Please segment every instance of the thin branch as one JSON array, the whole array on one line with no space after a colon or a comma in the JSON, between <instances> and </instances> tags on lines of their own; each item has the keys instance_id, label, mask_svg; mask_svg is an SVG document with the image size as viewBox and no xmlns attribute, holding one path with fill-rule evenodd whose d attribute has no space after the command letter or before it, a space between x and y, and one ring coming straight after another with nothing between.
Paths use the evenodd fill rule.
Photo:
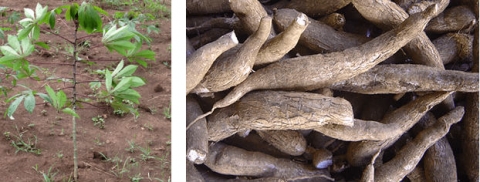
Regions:
<instances>
[{"instance_id":1,"label":"thin branch","mask_svg":"<svg viewBox=\"0 0 480 182\"><path fill-rule=\"evenodd\" d=\"M50 64L65 65L71 66L74 64L66 63L58 63L48 62L34 61L36 62L32 62L30 63L39 64Z\"/></svg>"},{"instance_id":2,"label":"thin branch","mask_svg":"<svg viewBox=\"0 0 480 182\"><path fill-rule=\"evenodd\" d=\"M55 35L63 39L72 44L74 44L74 42L66 38L61 35L54 32L50 31L41 30L41 33L49 33L53 35Z\"/></svg>"}]
</instances>

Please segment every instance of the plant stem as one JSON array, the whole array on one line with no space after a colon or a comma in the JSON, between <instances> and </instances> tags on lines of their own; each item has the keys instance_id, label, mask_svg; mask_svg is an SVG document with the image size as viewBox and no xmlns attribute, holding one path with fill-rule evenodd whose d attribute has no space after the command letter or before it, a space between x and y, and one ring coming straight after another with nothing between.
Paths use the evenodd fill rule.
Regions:
<instances>
[{"instance_id":1,"label":"plant stem","mask_svg":"<svg viewBox=\"0 0 480 182\"><path fill-rule=\"evenodd\" d=\"M74 40L73 44L74 48L73 53L74 60L73 65L73 97L72 108L75 113L76 111L76 94L77 96L76 89L76 78L77 58L77 40L78 22L75 22ZM72 135L74 152L73 156L74 164L74 181L77 181L78 177L78 168L77 153L76 134L76 120L75 116L72 116Z\"/></svg>"}]
</instances>

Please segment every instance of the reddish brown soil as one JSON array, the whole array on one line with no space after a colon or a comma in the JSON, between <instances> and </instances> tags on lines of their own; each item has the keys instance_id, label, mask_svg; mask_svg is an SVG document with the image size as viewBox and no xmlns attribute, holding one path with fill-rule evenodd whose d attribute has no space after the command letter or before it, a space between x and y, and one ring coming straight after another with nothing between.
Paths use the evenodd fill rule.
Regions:
<instances>
[{"instance_id":1,"label":"reddish brown soil","mask_svg":"<svg viewBox=\"0 0 480 182\"><path fill-rule=\"evenodd\" d=\"M98 102L92 105L84 104L82 108L77 111L81 118L77 120L77 136L79 171L79 181L131 181L133 177L138 175L145 181L168 181L170 177L170 135L170 120L165 117L163 108L170 108L171 70L165 64L170 65L170 18L161 18L156 21L147 23L158 23L160 30L159 34L153 33L149 35L153 40L151 44L151 49L156 52L156 62L150 62L148 68L138 67L136 75L145 78L147 84L136 90L142 95L139 119L134 120L133 116L128 114L122 117L113 114L111 109L103 108ZM0 181L43 181L42 171L46 174L51 167L51 174L57 173L53 179L57 181L68 181L73 174L73 144L71 136L72 130L72 117L62 113L58 113L51 107L42 103L41 99L37 97L37 104L33 113L29 113L24 109L22 103L14 116L16 120L0 117ZM71 66L60 65L56 63L69 63L72 59L64 55L62 45L67 44L61 39L51 34L41 34L41 40L50 42L51 50L40 49L27 58L31 63L44 69L37 72L42 81L35 81L31 79L23 79L20 83L26 85L34 90L45 93L43 86L47 84L58 89L69 85L52 81L44 81L48 77L52 76L63 77L71 77L72 70ZM107 67L114 67L119 61L118 54L109 52L103 46L98 46L101 34L89 37L93 46L83 51L80 57L97 63L92 66L81 63L77 69L83 73L80 79L86 80L96 76L88 72ZM36 137L38 141L35 147L41 150L41 155L16 150L10 143L21 134L24 141ZM23 8L35 9L36 1L19 0L15 1L5 1L0 1L0 5L20 11L20 17L24 18ZM60 34L68 37L73 35L73 23L57 18L57 24L60 28ZM97 116L105 117L105 130L93 125L92 118ZM62 1L56 0L42 0L41 5L48 5L49 9L62 5ZM152 149L150 155L156 159L142 160L142 153L139 147ZM79 90L80 96L89 95L89 84L79 84ZM2 96L0 103L0 115L4 113L9 104L4 101L7 97ZM14 27L5 21L12 9L4 17L0 17L1 27ZM137 146L132 153L126 150L129 146L128 141L134 141ZM18 86L8 93L9 97L25 89ZM100 6L112 14L116 11L111 6ZM95 153L102 153L107 156L108 160L98 156L93 157ZM10 83L2 80L2 86L11 87ZM5 31L6 34L15 34L15 31ZM71 93L71 89L65 89L67 95ZM166 3L170 9L170 0ZM43 30L49 30L45 24ZM6 40L0 40L2 46ZM68 4L72 1L63 1Z\"/></svg>"}]
</instances>

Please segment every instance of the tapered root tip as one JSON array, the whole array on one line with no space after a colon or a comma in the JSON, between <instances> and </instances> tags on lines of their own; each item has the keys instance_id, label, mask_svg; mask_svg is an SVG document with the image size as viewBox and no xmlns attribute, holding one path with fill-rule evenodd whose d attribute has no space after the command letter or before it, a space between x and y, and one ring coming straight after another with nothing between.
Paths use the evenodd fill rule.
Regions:
<instances>
[{"instance_id":1,"label":"tapered root tip","mask_svg":"<svg viewBox=\"0 0 480 182\"><path fill-rule=\"evenodd\" d=\"M425 16L426 15L427 16L431 16L436 15L439 10L438 4L434 4L430 6L424 11Z\"/></svg>"},{"instance_id":2,"label":"tapered root tip","mask_svg":"<svg viewBox=\"0 0 480 182\"><path fill-rule=\"evenodd\" d=\"M238 44L239 42L234 31L232 31L231 34L231 36L230 36L232 40L235 44Z\"/></svg>"},{"instance_id":3,"label":"tapered root tip","mask_svg":"<svg viewBox=\"0 0 480 182\"><path fill-rule=\"evenodd\" d=\"M296 18L296 21L299 25L304 26L307 24L308 18L305 14L302 13L301 15Z\"/></svg>"}]
</instances>

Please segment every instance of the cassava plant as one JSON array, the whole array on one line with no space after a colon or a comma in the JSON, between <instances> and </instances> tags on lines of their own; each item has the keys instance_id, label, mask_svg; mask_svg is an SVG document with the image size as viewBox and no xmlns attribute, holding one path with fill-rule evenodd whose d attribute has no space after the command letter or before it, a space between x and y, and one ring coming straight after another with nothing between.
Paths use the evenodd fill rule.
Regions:
<instances>
[{"instance_id":1,"label":"cassava plant","mask_svg":"<svg viewBox=\"0 0 480 182\"><path fill-rule=\"evenodd\" d=\"M45 86L46 94L18 84L26 89L6 99L6 103L11 103L4 115L13 120L15 112L22 101L25 109L32 114L36 104L35 96L37 96L44 100L56 109L72 116L73 161L74 165L73 178L78 179L78 171L76 137L76 120L80 117L77 113L77 109L82 105L78 103L87 101L94 102L98 101L106 104L115 110L120 110L126 113L132 113L135 118L139 116L134 105L139 103L140 94L134 88L144 85L145 81L141 77L133 76L138 66L133 64L127 66L122 59L113 71L106 69L100 71L103 76L102 79L92 80L79 80L77 67L83 59L79 57L79 48L82 42L89 38L91 34L102 34L101 44L111 52L116 52L128 61L137 63L147 68L147 60L154 60L155 52L148 50L141 50L141 46L145 43L149 43L149 38L141 34L130 24L121 25L113 23L103 25L101 16L108 16L107 12L96 6L85 2L80 5L75 3L49 10L38 3L35 10L24 8L25 18L18 22L21 28L16 35L8 35L6 44L0 47L0 66L5 73L12 82L12 86L16 86L19 79L30 78L41 82L41 78L35 73L39 68L30 64L28 58L34 51L40 47L44 49L49 49L48 44L39 40L41 34L48 33L59 37L73 47L70 63L57 63L61 65L71 66L71 77L61 79L67 87L55 89L48 85ZM55 29L57 19L60 14L64 16L68 23L72 24L74 28L73 34L69 37L62 35L60 31ZM89 83L91 88L96 90L94 99L84 98L79 92L78 85ZM85 32L87 36L80 37L78 32Z\"/></svg>"}]
</instances>

